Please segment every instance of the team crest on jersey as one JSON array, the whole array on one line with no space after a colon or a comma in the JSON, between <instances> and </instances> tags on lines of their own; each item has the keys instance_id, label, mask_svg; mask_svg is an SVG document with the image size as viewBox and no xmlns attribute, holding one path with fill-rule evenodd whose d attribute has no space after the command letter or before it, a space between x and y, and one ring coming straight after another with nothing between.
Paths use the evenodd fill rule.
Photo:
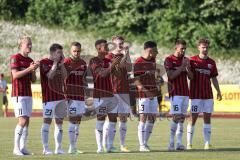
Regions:
<instances>
[{"instance_id":1,"label":"team crest on jersey","mask_svg":"<svg viewBox=\"0 0 240 160\"><path fill-rule=\"evenodd\" d=\"M212 64L208 64L208 68L211 69L212 68Z\"/></svg>"}]
</instances>

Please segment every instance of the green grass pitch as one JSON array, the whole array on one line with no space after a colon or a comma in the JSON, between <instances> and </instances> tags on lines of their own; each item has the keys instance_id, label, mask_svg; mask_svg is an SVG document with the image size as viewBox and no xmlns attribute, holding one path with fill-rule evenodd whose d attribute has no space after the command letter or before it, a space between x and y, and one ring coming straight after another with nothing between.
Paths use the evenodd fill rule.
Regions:
<instances>
[{"instance_id":1,"label":"green grass pitch","mask_svg":"<svg viewBox=\"0 0 240 160\"><path fill-rule=\"evenodd\" d=\"M137 137L137 120L129 121L126 142L127 146L133 152L129 153L112 153L96 154L97 146L96 146L94 130L95 126L95 120L81 122L80 132L78 148L86 153L79 155L56 155L46 156L42 155L42 148L40 130L42 122L42 118L31 118L28 145L28 149L35 154L32 156L25 156L20 158L12 155L14 130L17 120L14 118L0 118L0 160L13 159L45 159L68 160L72 159L89 160L95 159L98 160L102 159L107 160L122 160L133 159L142 160L149 159L156 160L154 159L171 160L198 160L202 159L207 160L207 159L214 160L240 160L240 140L239 136L240 132L239 121L238 119L212 119L212 142L214 149L210 151L203 151L202 118L197 123L193 143L195 150L180 152L167 152L167 148L169 136L169 121L165 119L166 120L156 122L152 135L149 142L152 152L146 153L142 153L138 152L139 147ZM67 130L68 124L67 120L64 124L63 148L66 152L68 148L68 134ZM50 149L54 150L53 128L54 128L52 124L50 132ZM119 148L119 134L117 129L114 146ZM184 133L184 142L186 142L186 126L185 124Z\"/></svg>"}]
</instances>

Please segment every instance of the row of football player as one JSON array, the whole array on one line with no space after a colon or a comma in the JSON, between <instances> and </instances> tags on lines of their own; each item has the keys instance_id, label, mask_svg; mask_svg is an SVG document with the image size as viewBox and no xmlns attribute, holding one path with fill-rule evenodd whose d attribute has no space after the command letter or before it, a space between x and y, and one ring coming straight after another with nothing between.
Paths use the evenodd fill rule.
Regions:
<instances>
[{"instance_id":1,"label":"row of football player","mask_svg":"<svg viewBox=\"0 0 240 160\"><path fill-rule=\"evenodd\" d=\"M55 118L55 154L64 154L61 146L62 138L62 119L55 116L56 106L65 99L64 94L59 93L64 78L68 77L66 82L67 86L66 92L69 98L73 100L69 107L75 114L80 115L84 112L84 97L75 93L84 93L83 88L69 87L68 86L84 86L84 74L87 69L86 62L80 57L81 49L81 44L77 42L71 43L71 57L63 59L62 45L56 44L52 44L50 48L50 57L42 60L34 62L28 55L31 51L32 45L30 37L26 37L21 40L20 47L20 52L11 56L12 84L12 99L14 106L16 116L19 120L15 130L15 143L13 153L17 155L23 155L30 154L25 145L28 133L29 118L31 114L32 105L31 90L30 83L36 80L35 71L40 65L40 69L43 103L43 115L44 121L41 131L43 146L43 154L53 154L48 145L49 127L53 118ZM168 88L171 99L171 114L173 114L173 120L171 124L171 134L168 150L174 150L174 137L177 129L177 144L176 149L180 150L185 149L181 141L183 130L183 124L185 117L189 94L187 82L187 75L190 80L190 97L192 101L191 107L193 123L188 126L188 148L191 148L194 126L199 112L204 112L204 129L205 149L208 149L210 145L210 134L211 132L210 119L213 106L212 93L210 82L211 77L213 79L213 83L218 92L217 96L220 101L221 95L216 77L217 73L215 62L207 56L207 52L209 43L206 39L200 39L198 46L200 54L189 59L184 56L186 48L186 42L183 40L177 40L175 47L175 52L165 59L165 66L169 81L172 87ZM120 122L119 125L121 152L129 152L125 144L127 115L130 111L129 102L129 86L127 74L129 61L130 58L128 48L124 48L124 39L120 36L115 36L111 39L117 47L109 54L107 41L102 39L96 41L95 46L98 52L97 56L91 59L88 66L94 78L94 106L97 106L97 120L95 133L98 147L97 153L103 152L103 133L106 133L107 144L106 149L107 152L113 152L117 150L113 145L116 129L117 116L119 115ZM155 73L156 67L157 46L155 42L151 41L144 42L144 50L143 55L136 60L134 64L134 81L138 90L138 100L140 115L140 121L138 127L138 135L140 147L139 151L151 151L147 143L153 128L157 110L157 97L158 91L155 79ZM70 119L69 128L69 138L70 144L68 153L77 154L81 153L76 146L81 116ZM105 112L106 106L115 105L117 106L107 114L109 120L105 132L103 129L106 117L100 112ZM198 92L194 92L197 88Z\"/></svg>"}]
</instances>

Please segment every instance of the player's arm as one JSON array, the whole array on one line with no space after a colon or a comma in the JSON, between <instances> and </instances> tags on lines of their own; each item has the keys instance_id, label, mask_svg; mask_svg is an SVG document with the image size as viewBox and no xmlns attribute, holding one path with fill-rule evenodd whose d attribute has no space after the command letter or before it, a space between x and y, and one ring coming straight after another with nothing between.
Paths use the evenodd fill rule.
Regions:
<instances>
[{"instance_id":1,"label":"player's arm","mask_svg":"<svg viewBox=\"0 0 240 160\"><path fill-rule=\"evenodd\" d=\"M54 61L52 67L51 68L47 73L47 77L50 79L52 79L56 73L58 65L58 62L56 61Z\"/></svg>"},{"instance_id":2,"label":"player's arm","mask_svg":"<svg viewBox=\"0 0 240 160\"><path fill-rule=\"evenodd\" d=\"M185 67L179 66L181 67L176 68L176 70L167 70L167 75L170 80L173 80L174 79L181 74L181 72L185 71Z\"/></svg>"},{"instance_id":3,"label":"player's arm","mask_svg":"<svg viewBox=\"0 0 240 160\"><path fill-rule=\"evenodd\" d=\"M217 92L217 100L221 101L222 100L222 96L219 85L217 78L218 77L212 77L212 81L213 85Z\"/></svg>"},{"instance_id":4,"label":"player's arm","mask_svg":"<svg viewBox=\"0 0 240 160\"><path fill-rule=\"evenodd\" d=\"M128 48L124 51L126 52L124 56L120 62L120 67L125 67L126 68L128 72L132 71L132 66L131 59L129 53L129 49Z\"/></svg>"},{"instance_id":5,"label":"player's arm","mask_svg":"<svg viewBox=\"0 0 240 160\"><path fill-rule=\"evenodd\" d=\"M186 68L188 64L188 60L185 58L184 58L182 63L181 66L174 68L172 66L171 62L169 60L165 60L165 66L168 78L171 80L175 79L175 78L181 74L181 72L187 71L186 70Z\"/></svg>"},{"instance_id":6,"label":"player's arm","mask_svg":"<svg viewBox=\"0 0 240 160\"><path fill-rule=\"evenodd\" d=\"M105 77L109 75L117 64L119 64L120 60L120 58L114 58L112 61L112 62L109 66L108 68L100 67L102 66L98 65L94 68L96 69L93 69L96 75L103 77Z\"/></svg>"},{"instance_id":7,"label":"player's arm","mask_svg":"<svg viewBox=\"0 0 240 160\"><path fill-rule=\"evenodd\" d=\"M20 71L16 68L12 68L11 71L13 78L14 79L18 79L36 70L34 69L37 69L38 65L37 65L33 62L32 62L29 67L25 69Z\"/></svg>"},{"instance_id":8,"label":"player's arm","mask_svg":"<svg viewBox=\"0 0 240 160\"><path fill-rule=\"evenodd\" d=\"M36 72L34 70L31 74L31 82L36 82L37 78L36 76Z\"/></svg>"}]
</instances>

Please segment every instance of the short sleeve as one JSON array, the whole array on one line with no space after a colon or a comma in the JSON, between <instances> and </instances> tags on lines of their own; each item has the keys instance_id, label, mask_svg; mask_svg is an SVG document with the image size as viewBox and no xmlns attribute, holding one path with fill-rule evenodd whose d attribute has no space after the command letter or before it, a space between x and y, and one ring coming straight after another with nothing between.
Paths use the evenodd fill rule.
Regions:
<instances>
[{"instance_id":1,"label":"short sleeve","mask_svg":"<svg viewBox=\"0 0 240 160\"><path fill-rule=\"evenodd\" d=\"M166 70L170 70L174 69L173 64L169 58L166 58L164 62L164 66Z\"/></svg>"},{"instance_id":2,"label":"short sleeve","mask_svg":"<svg viewBox=\"0 0 240 160\"><path fill-rule=\"evenodd\" d=\"M20 67L19 63L16 56L12 56L10 59L10 68L12 69L16 69Z\"/></svg>"},{"instance_id":3,"label":"short sleeve","mask_svg":"<svg viewBox=\"0 0 240 160\"><path fill-rule=\"evenodd\" d=\"M50 68L48 64L41 62L40 63L40 73L43 74L47 74L51 68Z\"/></svg>"}]
</instances>

